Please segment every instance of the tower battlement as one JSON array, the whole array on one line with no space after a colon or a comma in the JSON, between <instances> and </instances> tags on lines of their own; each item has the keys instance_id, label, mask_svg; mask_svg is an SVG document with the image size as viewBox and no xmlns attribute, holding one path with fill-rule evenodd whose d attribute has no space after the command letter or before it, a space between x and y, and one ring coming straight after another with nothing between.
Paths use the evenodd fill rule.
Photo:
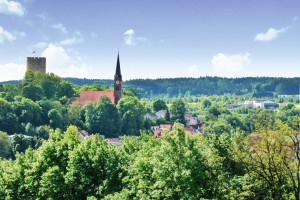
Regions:
<instances>
[{"instance_id":1,"label":"tower battlement","mask_svg":"<svg viewBox=\"0 0 300 200\"><path fill-rule=\"evenodd\" d=\"M27 57L27 71L29 71L29 70L33 72L41 72L45 74L46 72L46 57Z\"/></svg>"}]
</instances>

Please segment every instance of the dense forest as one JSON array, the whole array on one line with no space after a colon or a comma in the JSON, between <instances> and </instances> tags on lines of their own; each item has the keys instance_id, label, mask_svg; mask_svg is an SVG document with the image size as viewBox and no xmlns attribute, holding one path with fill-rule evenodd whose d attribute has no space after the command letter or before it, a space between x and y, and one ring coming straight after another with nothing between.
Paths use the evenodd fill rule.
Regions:
<instances>
[{"instance_id":1,"label":"dense forest","mask_svg":"<svg viewBox=\"0 0 300 200\"><path fill-rule=\"evenodd\" d=\"M167 97L171 98L176 97L210 95L222 95L226 94L237 95L246 95L254 97L273 97L277 95L294 95L299 93L300 78L253 77L237 78L207 77L202 77L198 78L175 78L153 79L139 79L129 80L124 82L124 87L133 88L140 96L145 98L162 97ZM113 80L93 79L65 78L63 79L76 85L92 84L96 83L97 84L109 86L113 84ZM19 84L21 81L8 81L7 83Z\"/></svg>"},{"instance_id":2,"label":"dense forest","mask_svg":"<svg viewBox=\"0 0 300 200\"><path fill-rule=\"evenodd\" d=\"M206 77L202 77L198 78L183 78L161 79L157 79L153 80L149 79L143 80L145 79L131 80L125 83L136 89L138 93L144 97L161 96L167 95L169 97L175 97L207 95L221 95L225 94L240 95L250 95L254 97L272 97L277 94L299 94L299 90L300 78L280 78L258 77L236 78L207 77Z\"/></svg>"}]
</instances>

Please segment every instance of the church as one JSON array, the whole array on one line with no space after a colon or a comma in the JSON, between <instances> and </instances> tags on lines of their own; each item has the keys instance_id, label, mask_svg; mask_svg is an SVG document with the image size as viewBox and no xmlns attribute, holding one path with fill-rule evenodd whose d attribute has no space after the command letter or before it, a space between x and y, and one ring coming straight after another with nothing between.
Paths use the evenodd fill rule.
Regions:
<instances>
[{"instance_id":1,"label":"church","mask_svg":"<svg viewBox=\"0 0 300 200\"><path fill-rule=\"evenodd\" d=\"M105 96L104 95L110 98L111 102L115 104L116 105L122 97L122 78L120 65L119 52L118 54L116 68L115 74L114 77L114 90L112 91L81 91L79 97L73 97L69 100L68 104L71 104L75 102L78 102L79 105L82 106L88 103L97 103L101 96Z\"/></svg>"}]
</instances>

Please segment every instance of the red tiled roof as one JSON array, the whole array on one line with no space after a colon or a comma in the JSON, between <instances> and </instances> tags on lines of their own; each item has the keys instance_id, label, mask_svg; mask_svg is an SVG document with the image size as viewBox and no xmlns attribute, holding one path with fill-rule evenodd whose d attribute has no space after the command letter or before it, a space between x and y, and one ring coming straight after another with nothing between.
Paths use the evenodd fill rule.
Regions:
<instances>
[{"instance_id":1,"label":"red tiled roof","mask_svg":"<svg viewBox=\"0 0 300 200\"><path fill-rule=\"evenodd\" d=\"M76 101L77 102L78 102L80 106L86 105L85 104L90 102L91 103L97 103L101 96L105 96L104 95L110 98L111 102L114 103L114 91L81 91L80 93L80 97L74 97L70 99L70 104Z\"/></svg>"},{"instance_id":2,"label":"red tiled roof","mask_svg":"<svg viewBox=\"0 0 300 200\"><path fill-rule=\"evenodd\" d=\"M162 129L166 129L171 130L172 129L172 125L170 124L160 124L160 128Z\"/></svg>"},{"instance_id":3,"label":"red tiled roof","mask_svg":"<svg viewBox=\"0 0 300 200\"><path fill-rule=\"evenodd\" d=\"M153 132L153 136L156 137L160 137L162 132L161 130L156 130Z\"/></svg>"},{"instance_id":4,"label":"red tiled roof","mask_svg":"<svg viewBox=\"0 0 300 200\"><path fill-rule=\"evenodd\" d=\"M193 134L195 132L193 128L186 128L188 127L184 128L185 131Z\"/></svg>"},{"instance_id":5,"label":"red tiled roof","mask_svg":"<svg viewBox=\"0 0 300 200\"><path fill-rule=\"evenodd\" d=\"M80 134L84 136L89 136L88 132L86 130L82 130L78 132L80 133Z\"/></svg>"}]
</instances>

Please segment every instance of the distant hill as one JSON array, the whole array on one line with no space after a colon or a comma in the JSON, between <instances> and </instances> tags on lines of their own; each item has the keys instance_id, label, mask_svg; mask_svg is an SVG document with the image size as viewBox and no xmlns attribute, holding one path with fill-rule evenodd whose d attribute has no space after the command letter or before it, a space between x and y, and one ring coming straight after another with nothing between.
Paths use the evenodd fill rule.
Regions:
<instances>
[{"instance_id":1,"label":"distant hill","mask_svg":"<svg viewBox=\"0 0 300 200\"><path fill-rule=\"evenodd\" d=\"M0 84L12 84L17 85L22 83L22 80L9 80L11 81L6 81L0 82Z\"/></svg>"},{"instance_id":2,"label":"distant hill","mask_svg":"<svg viewBox=\"0 0 300 200\"><path fill-rule=\"evenodd\" d=\"M253 97L272 97L277 94L286 94L290 95L299 94L300 77L296 78L286 78L264 77L256 77L234 78L212 77L201 77L197 78L179 78L157 79L139 79L126 81L125 85L133 88L143 97L149 98L158 96L160 97L164 96L171 97L193 96L206 95L221 95L225 94L244 95L250 95Z\"/></svg>"},{"instance_id":3,"label":"distant hill","mask_svg":"<svg viewBox=\"0 0 300 200\"><path fill-rule=\"evenodd\" d=\"M200 77L198 78L174 78L152 79L137 79L126 81L122 84L127 88L133 88L142 97L148 98L157 97L174 97L208 95L221 95L225 94L244 95L251 95L254 97L272 97L277 94L285 94L292 95L299 94L300 77L294 78L268 77L256 77L234 78L212 77ZM98 79L64 78L66 80L77 85L91 84L96 83L102 85L112 85L114 80L106 79ZM1 84L20 84L21 80L16 81L8 81L0 83Z\"/></svg>"},{"instance_id":4,"label":"distant hill","mask_svg":"<svg viewBox=\"0 0 300 200\"><path fill-rule=\"evenodd\" d=\"M81 86L87 84L94 84L94 83L102 85L111 85L113 84L113 80L107 79L94 79L78 78L74 78L66 77L68 78L63 78L63 79L72 83L76 85L80 85Z\"/></svg>"},{"instance_id":5,"label":"distant hill","mask_svg":"<svg viewBox=\"0 0 300 200\"><path fill-rule=\"evenodd\" d=\"M63 78L63 79L76 85L83 86L81 85L89 84L89 85L94 83L102 85L111 85L113 84L113 80L105 79L92 79L80 78L76 78L66 77L68 78ZM12 81L8 81L0 82L0 84L21 84L22 82L22 80L10 80Z\"/></svg>"}]
</instances>

